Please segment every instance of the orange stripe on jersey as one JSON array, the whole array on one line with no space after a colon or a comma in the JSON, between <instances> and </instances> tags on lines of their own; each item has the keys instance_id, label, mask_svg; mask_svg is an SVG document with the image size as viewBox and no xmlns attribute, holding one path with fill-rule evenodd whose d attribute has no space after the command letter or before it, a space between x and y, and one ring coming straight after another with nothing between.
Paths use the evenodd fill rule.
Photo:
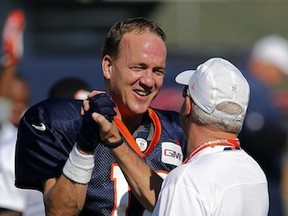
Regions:
<instances>
[{"instance_id":1,"label":"orange stripe on jersey","mask_svg":"<svg viewBox=\"0 0 288 216\"><path fill-rule=\"evenodd\" d=\"M151 153L157 143L159 142L162 129L160 121L157 115L153 110L149 108L148 110L149 116L152 120L152 122L154 126L154 133L150 144L147 150L143 153L141 151L133 136L131 134L125 125L121 120L116 117L115 116L114 120L119 130L125 138L126 141L131 147L139 156L143 157Z\"/></svg>"},{"instance_id":2,"label":"orange stripe on jersey","mask_svg":"<svg viewBox=\"0 0 288 216\"><path fill-rule=\"evenodd\" d=\"M134 138L131 134L127 128L121 120L115 117L114 120L119 130L124 137L126 141L130 146L139 156L144 157L144 155L141 151Z\"/></svg>"},{"instance_id":3,"label":"orange stripe on jersey","mask_svg":"<svg viewBox=\"0 0 288 216\"><path fill-rule=\"evenodd\" d=\"M159 119L156 113L152 109L148 109L149 115L152 120L154 127L155 128L153 137L150 144L148 148L145 152L145 155L147 155L151 153L157 143L159 142L162 130L161 124Z\"/></svg>"}]
</instances>

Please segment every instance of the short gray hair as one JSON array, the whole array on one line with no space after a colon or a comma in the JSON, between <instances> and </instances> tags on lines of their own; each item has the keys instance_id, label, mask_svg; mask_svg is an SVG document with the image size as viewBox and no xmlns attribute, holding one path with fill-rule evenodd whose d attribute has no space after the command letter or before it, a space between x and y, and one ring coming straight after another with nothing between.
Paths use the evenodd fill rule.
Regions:
<instances>
[{"instance_id":1,"label":"short gray hair","mask_svg":"<svg viewBox=\"0 0 288 216\"><path fill-rule=\"evenodd\" d=\"M205 112L198 106L192 101L192 111L191 115L193 119L194 122L199 125L206 126L212 126L220 129L226 132L235 133L238 135L241 132L243 124L244 118L241 120L235 120L223 119L217 118ZM222 102L215 108L218 110L228 114L237 116L243 112L242 108L237 104L230 102Z\"/></svg>"}]
</instances>

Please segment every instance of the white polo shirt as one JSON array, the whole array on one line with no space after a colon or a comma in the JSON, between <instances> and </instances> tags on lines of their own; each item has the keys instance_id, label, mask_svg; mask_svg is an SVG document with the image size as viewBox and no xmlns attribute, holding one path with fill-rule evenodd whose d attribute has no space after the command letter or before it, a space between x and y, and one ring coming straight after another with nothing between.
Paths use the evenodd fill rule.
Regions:
<instances>
[{"instance_id":1,"label":"white polo shirt","mask_svg":"<svg viewBox=\"0 0 288 216\"><path fill-rule=\"evenodd\" d=\"M255 160L251 157L243 150L223 150L224 146L215 146L203 149L195 155L185 164L181 165L169 173L165 179L162 186L161 192L154 210L153 215L173 216L177 215L182 216L206 216L210 215L217 216L267 216L269 207L268 188L265 174Z\"/></svg>"}]
</instances>

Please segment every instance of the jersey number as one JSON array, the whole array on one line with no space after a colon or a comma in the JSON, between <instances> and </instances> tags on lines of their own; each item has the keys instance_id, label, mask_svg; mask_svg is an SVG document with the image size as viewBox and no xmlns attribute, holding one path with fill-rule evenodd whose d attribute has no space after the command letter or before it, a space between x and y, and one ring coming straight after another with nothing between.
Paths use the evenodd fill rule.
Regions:
<instances>
[{"instance_id":1,"label":"jersey number","mask_svg":"<svg viewBox=\"0 0 288 216\"><path fill-rule=\"evenodd\" d=\"M112 167L111 172L111 179L114 183L114 192L115 196L114 201L114 206L112 211L112 215L115 216L125 216L126 214L127 208L131 205L131 201L130 197L131 195L131 191L127 182L120 168L117 164L113 164ZM156 171L163 179L168 175L162 171ZM143 216L147 216L152 214L148 210L144 210Z\"/></svg>"}]
</instances>

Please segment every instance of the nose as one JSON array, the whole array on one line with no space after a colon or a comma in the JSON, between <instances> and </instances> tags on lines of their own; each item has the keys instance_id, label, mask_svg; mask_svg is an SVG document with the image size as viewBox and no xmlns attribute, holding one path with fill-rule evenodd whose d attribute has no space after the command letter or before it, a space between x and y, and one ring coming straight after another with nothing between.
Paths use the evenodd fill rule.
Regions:
<instances>
[{"instance_id":1,"label":"nose","mask_svg":"<svg viewBox=\"0 0 288 216\"><path fill-rule=\"evenodd\" d=\"M142 75L139 80L140 84L141 84L147 87L152 88L155 83L153 76L153 72L152 71L147 69Z\"/></svg>"}]
</instances>

